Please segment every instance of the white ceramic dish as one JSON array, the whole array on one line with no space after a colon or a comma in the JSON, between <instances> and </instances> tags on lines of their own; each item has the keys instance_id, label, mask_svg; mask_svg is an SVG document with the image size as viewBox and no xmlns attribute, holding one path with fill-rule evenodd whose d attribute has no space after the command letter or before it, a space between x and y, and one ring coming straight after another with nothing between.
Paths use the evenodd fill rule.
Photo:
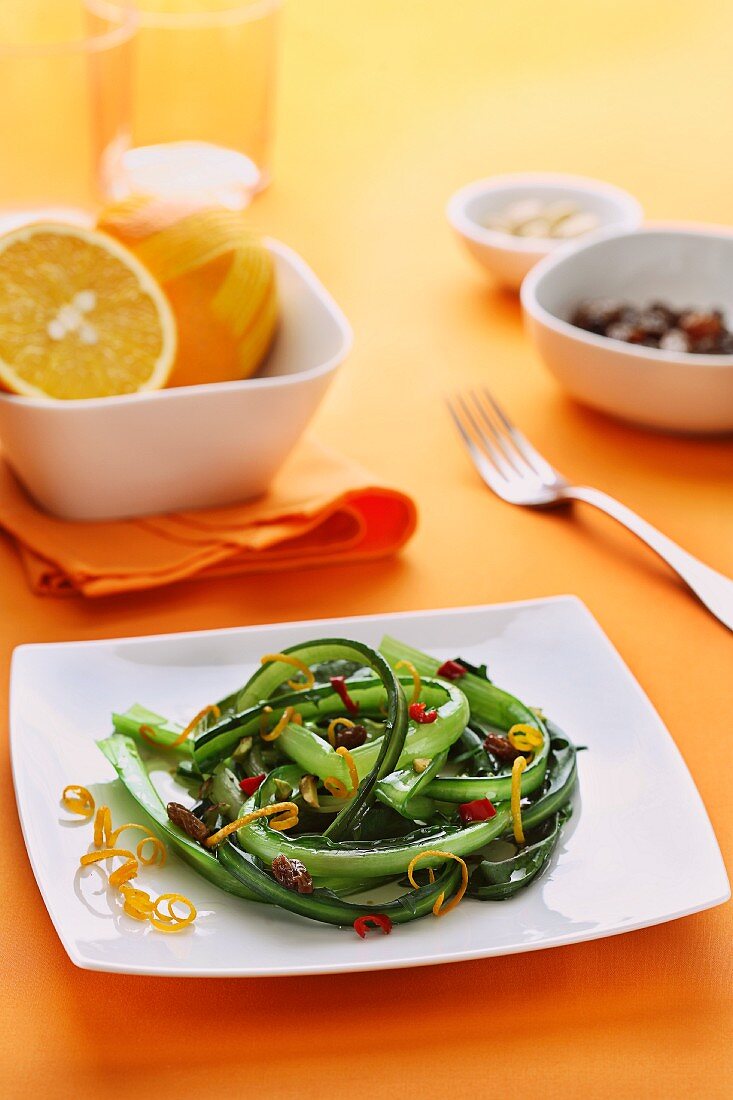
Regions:
<instances>
[{"instance_id":1,"label":"white ceramic dish","mask_svg":"<svg viewBox=\"0 0 733 1100\"><path fill-rule=\"evenodd\" d=\"M581 330L567 320L581 298L607 297L642 303L658 299L678 307L723 308L730 326L733 322L733 233L711 228L652 227L632 231L606 231L544 260L529 275L522 286L521 297L527 329L545 362L562 386L578 399L631 422L662 429L685 432L720 432L733 430L733 355L706 355L671 352L624 343Z\"/></svg>"},{"instance_id":2,"label":"white ceramic dish","mask_svg":"<svg viewBox=\"0 0 733 1100\"><path fill-rule=\"evenodd\" d=\"M519 287L524 277L540 259L568 242L560 240L518 237L486 227L485 222L491 216L499 215L509 206L519 200L536 198L547 202L559 200L573 202L579 209L596 215L601 227L634 228L642 222L642 210L636 199L625 191L604 182L580 177L553 174L525 173L494 176L467 185L453 195L446 208L448 220L473 257L502 284L514 289Z\"/></svg>"},{"instance_id":3,"label":"white ceramic dish","mask_svg":"<svg viewBox=\"0 0 733 1100\"><path fill-rule=\"evenodd\" d=\"M113 398L58 402L0 394L0 436L4 456L36 501L49 512L68 519L95 520L223 505L261 495L300 438L351 345L351 330L339 308L308 266L291 249L276 241L267 242L275 256L281 308L281 326L262 373L255 379L178 388Z\"/></svg>"},{"instance_id":4,"label":"white ceramic dish","mask_svg":"<svg viewBox=\"0 0 733 1100\"><path fill-rule=\"evenodd\" d=\"M696 788L674 744L645 695L586 608L573 597L497 606L320 621L135 639L25 646L16 649L12 665L11 744L16 797L30 860L50 917L73 963L88 969L174 976L233 976L320 973L425 965L533 950L601 937L667 921L724 902L730 891L717 843ZM226 895L172 856L164 869L146 869L141 885L151 891L180 890L192 899L200 912L193 929L168 937L121 914L92 872L79 872L79 856L90 847L90 824L70 821L58 802L64 784L81 783L111 806L113 822L136 820L140 814L93 742L110 731L109 714L139 700L176 720L187 720L205 700L221 697L243 681L264 653L316 636L352 636L376 645L385 631L446 658L460 654L475 662L487 661L497 682L548 713L585 751L578 755L579 791L573 816L545 875L505 903L464 902L445 920L425 919L396 928L391 935L359 940L351 929L337 929ZM164 797L167 771L155 776Z\"/></svg>"}]
</instances>

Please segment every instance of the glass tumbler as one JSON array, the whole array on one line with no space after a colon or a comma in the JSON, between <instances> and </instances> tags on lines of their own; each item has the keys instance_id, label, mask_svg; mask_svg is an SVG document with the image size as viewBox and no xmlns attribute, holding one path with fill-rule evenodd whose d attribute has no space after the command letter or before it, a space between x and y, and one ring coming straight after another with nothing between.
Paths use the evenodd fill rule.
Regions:
<instances>
[{"instance_id":1,"label":"glass tumbler","mask_svg":"<svg viewBox=\"0 0 733 1100\"><path fill-rule=\"evenodd\" d=\"M125 178L120 180L119 197L136 192L164 198L190 198L211 201L233 209L243 208L269 180L275 67L280 0L135 0L140 19L133 66L132 133L134 146L124 157Z\"/></svg>"},{"instance_id":2,"label":"glass tumbler","mask_svg":"<svg viewBox=\"0 0 733 1100\"><path fill-rule=\"evenodd\" d=\"M136 27L136 11L129 3L116 3L114 10L101 11L92 0L1 0L0 5L0 205L0 230L49 216L88 224L119 176L122 157L129 144L130 52Z\"/></svg>"}]
</instances>

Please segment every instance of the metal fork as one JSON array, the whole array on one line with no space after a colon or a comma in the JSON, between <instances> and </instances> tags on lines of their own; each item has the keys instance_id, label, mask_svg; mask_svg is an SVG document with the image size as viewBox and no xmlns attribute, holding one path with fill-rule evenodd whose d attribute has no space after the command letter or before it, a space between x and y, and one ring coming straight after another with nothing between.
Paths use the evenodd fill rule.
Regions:
<instances>
[{"instance_id":1,"label":"metal fork","mask_svg":"<svg viewBox=\"0 0 733 1100\"><path fill-rule=\"evenodd\" d=\"M578 500L592 505L614 518L641 539L673 569L714 616L733 631L733 581L700 561L630 509L602 491L590 487L573 485L544 459L512 422L489 391L485 388L458 395L447 401L449 410L474 464L485 483L501 498L509 503L531 507L550 507Z\"/></svg>"}]
</instances>

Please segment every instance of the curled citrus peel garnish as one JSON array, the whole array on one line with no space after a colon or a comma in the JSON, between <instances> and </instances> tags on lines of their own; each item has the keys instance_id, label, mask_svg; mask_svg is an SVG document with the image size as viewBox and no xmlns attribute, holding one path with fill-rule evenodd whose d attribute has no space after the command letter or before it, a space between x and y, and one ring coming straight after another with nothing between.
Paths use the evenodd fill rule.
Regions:
<instances>
[{"instance_id":1,"label":"curled citrus peel garnish","mask_svg":"<svg viewBox=\"0 0 733 1100\"><path fill-rule=\"evenodd\" d=\"M465 861L455 854L440 850L427 850L420 853L413 858L407 868L408 879L413 887L418 889L419 885L415 880L413 872L418 862L428 857L440 857L453 860L460 864L462 875L461 883L455 895L448 903L444 906L445 893L441 892L435 902L432 910L435 917L445 915L457 906L465 894L468 884L468 870ZM434 883L434 876L430 867L430 882Z\"/></svg>"},{"instance_id":2,"label":"curled citrus peel garnish","mask_svg":"<svg viewBox=\"0 0 733 1100\"><path fill-rule=\"evenodd\" d=\"M538 729L526 723L520 723L511 727L507 735L509 741L513 748L521 752L532 753L541 748L544 742L543 737Z\"/></svg>"},{"instance_id":3,"label":"curled citrus peel garnish","mask_svg":"<svg viewBox=\"0 0 733 1100\"><path fill-rule=\"evenodd\" d=\"M190 925L196 919L197 911L189 899L178 893L167 893L159 896L153 905L153 910L149 918L151 924L160 931L167 932L176 932ZM188 912L183 916L179 916L173 908L175 902L187 906ZM167 906L167 912L161 912L160 907L164 901Z\"/></svg>"},{"instance_id":4,"label":"curled citrus peel garnish","mask_svg":"<svg viewBox=\"0 0 733 1100\"><path fill-rule=\"evenodd\" d=\"M265 706L260 717L259 730L261 739L267 742L271 742L277 740L288 725L292 722L296 724L302 724L302 716L298 714L293 706L286 707L281 717L273 728L268 731L267 726L268 716L273 713L271 706Z\"/></svg>"},{"instance_id":5,"label":"curled citrus peel garnish","mask_svg":"<svg viewBox=\"0 0 733 1100\"><path fill-rule=\"evenodd\" d=\"M172 741L165 743L158 738L154 728L147 724L142 724L139 728L139 732L143 739L157 747L168 750L179 746L185 742L200 723L211 714L217 721L221 716L221 711L217 704L211 704L199 711L177 738Z\"/></svg>"},{"instance_id":6,"label":"curled citrus peel garnish","mask_svg":"<svg viewBox=\"0 0 733 1100\"><path fill-rule=\"evenodd\" d=\"M324 785L329 792L335 797L341 799L352 797L356 792L359 782L358 774L355 763L351 754L345 747L342 746L334 751L343 758L347 766L351 783L351 789L347 788L345 784L336 777L332 776L328 777L324 780Z\"/></svg>"},{"instance_id":7,"label":"curled citrus peel garnish","mask_svg":"<svg viewBox=\"0 0 733 1100\"><path fill-rule=\"evenodd\" d=\"M109 847L96 852L87 853L81 856L80 863L83 867L117 857L125 858L125 862L111 873L108 880L111 886L118 887L136 876L139 869L139 864L134 854L130 850L114 847Z\"/></svg>"},{"instance_id":8,"label":"curled citrus peel garnish","mask_svg":"<svg viewBox=\"0 0 733 1100\"><path fill-rule=\"evenodd\" d=\"M336 749L336 732L339 727L346 728L354 728L355 723L349 719L344 717L331 719L327 729L327 736L332 748Z\"/></svg>"},{"instance_id":9,"label":"curled citrus peel garnish","mask_svg":"<svg viewBox=\"0 0 733 1100\"><path fill-rule=\"evenodd\" d=\"M95 808L95 801L91 793L84 787L77 785L68 785L63 790L61 800L64 808L89 820L93 816Z\"/></svg>"},{"instance_id":10,"label":"curled citrus peel garnish","mask_svg":"<svg viewBox=\"0 0 733 1100\"><path fill-rule=\"evenodd\" d=\"M305 682L291 680L287 681L289 687L294 690L305 690L313 687L315 683L315 676L309 667L302 661L295 657L281 653L263 655L261 659L261 664L273 662L281 662L289 665L295 668L305 676Z\"/></svg>"},{"instance_id":11,"label":"curled citrus peel garnish","mask_svg":"<svg viewBox=\"0 0 733 1100\"><path fill-rule=\"evenodd\" d=\"M113 830L112 826L110 808L106 806L100 806L97 811L94 822L94 844L98 849L104 845L109 848L117 847L119 837L122 832L129 829L137 829L143 831L146 835L138 842L136 850L138 861L144 865L149 866L157 864L163 866L166 860L166 849L162 841L145 826L137 823L126 823ZM148 857L144 853L146 844L152 845L152 852Z\"/></svg>"},{"instance_id":12,"label":"curled citrus peel garnish","mask_svg":"<svg viewBox=\"0 0 733 1100\"><path fill-rule=\"evenodd\" d=\"M422 683L420 675L413 663L408 660L399 660L394 667L396 671L402 668L407 669L413 679L413 690L410 702L412 704L417 703L420 697Z\"/></svg>"},{"instance_id":13,"label":"curled citrus peel garnish","mask_svg":"<svg viewBox=\"0 0 733 1100\"><path fill-rule=\"evenodd\" d=\"M80 859L80 865L85 868L117 857L124 861L108 875L108 884L119 891L123 899L123 911L135 920L148 922L159 931L176 932L190 925L196 918L196 910L191 901L181 894L174 893L162 894L154 902L146 891L130 885L130 881L137 876L140 866L162 865L166 862L167 851L162 841L145 826L134 822L125 823L116 829L112 827L111 813L108 806L100 806L95 813L93 842L98 851L85 853ZM84 787L71 786L64 789L61 801L74 812L83 812L72 807L77 798L85 804L84 816L90 818L94 812L94 799ZM146 834L137 844L136 853L117 845L119 835L127 829L140 829ZM172 908L175 902L187 906L187 913L182 917ZM167 902L168 912L160 911L161 902ZM145 855L145 845L152 845L151 854Z\"/></svg>"},{"instance_id":14,"label":"curled citrus peel garnish","mask_svg":"<svg viewBox=\"0 0 733 1100\"><path fill-rule=\"evenodd\" d=\"M526 757L520 756L514 760L512 767L511 793L510 802L514 838L517 844L525 844L521 813L521 776L527 765Z\"/></svg>"},{"instance_id":15,"label":"curled citrus peel garnish","mask_svg":"<svg viewBox=\"0 0 733 1100\"><path fill-rule=\"evenodd\" d=\"M233 833L259 819L269 817L274 819L270 823L271 827L281 830L291 827L298 823L298 807L294 802L277 802L246 814L223 827L204 841L204 847L213 848ZM280 813L282 817L273 817Z\"/></svg>"}]
</instances>

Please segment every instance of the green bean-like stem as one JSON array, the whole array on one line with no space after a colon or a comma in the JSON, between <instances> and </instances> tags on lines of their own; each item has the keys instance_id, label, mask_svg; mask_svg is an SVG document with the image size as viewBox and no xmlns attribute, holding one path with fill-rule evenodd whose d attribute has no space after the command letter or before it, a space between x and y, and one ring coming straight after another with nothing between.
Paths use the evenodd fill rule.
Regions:
<instances>
[{"instance_id":1,"label":"green bean-like stem","mask_svg":"<svg viewBox=\"0 0 733 1100\"><path fill-rule=\"evenodd\" d=\"M224 868L263 901L271 903L311 919L340 926L352 924L359 917L374 911L388 916L394 924L405 923L430 913L441 892L448 897L457 887L462 869L453 861L440 872L434 883L407 892L396 900L374 904L344 901L331 891L317 889L311 894L299 894L282 886L255 861L227 840L219 847L218 858Z\"/></svg>"}]
</instances>

